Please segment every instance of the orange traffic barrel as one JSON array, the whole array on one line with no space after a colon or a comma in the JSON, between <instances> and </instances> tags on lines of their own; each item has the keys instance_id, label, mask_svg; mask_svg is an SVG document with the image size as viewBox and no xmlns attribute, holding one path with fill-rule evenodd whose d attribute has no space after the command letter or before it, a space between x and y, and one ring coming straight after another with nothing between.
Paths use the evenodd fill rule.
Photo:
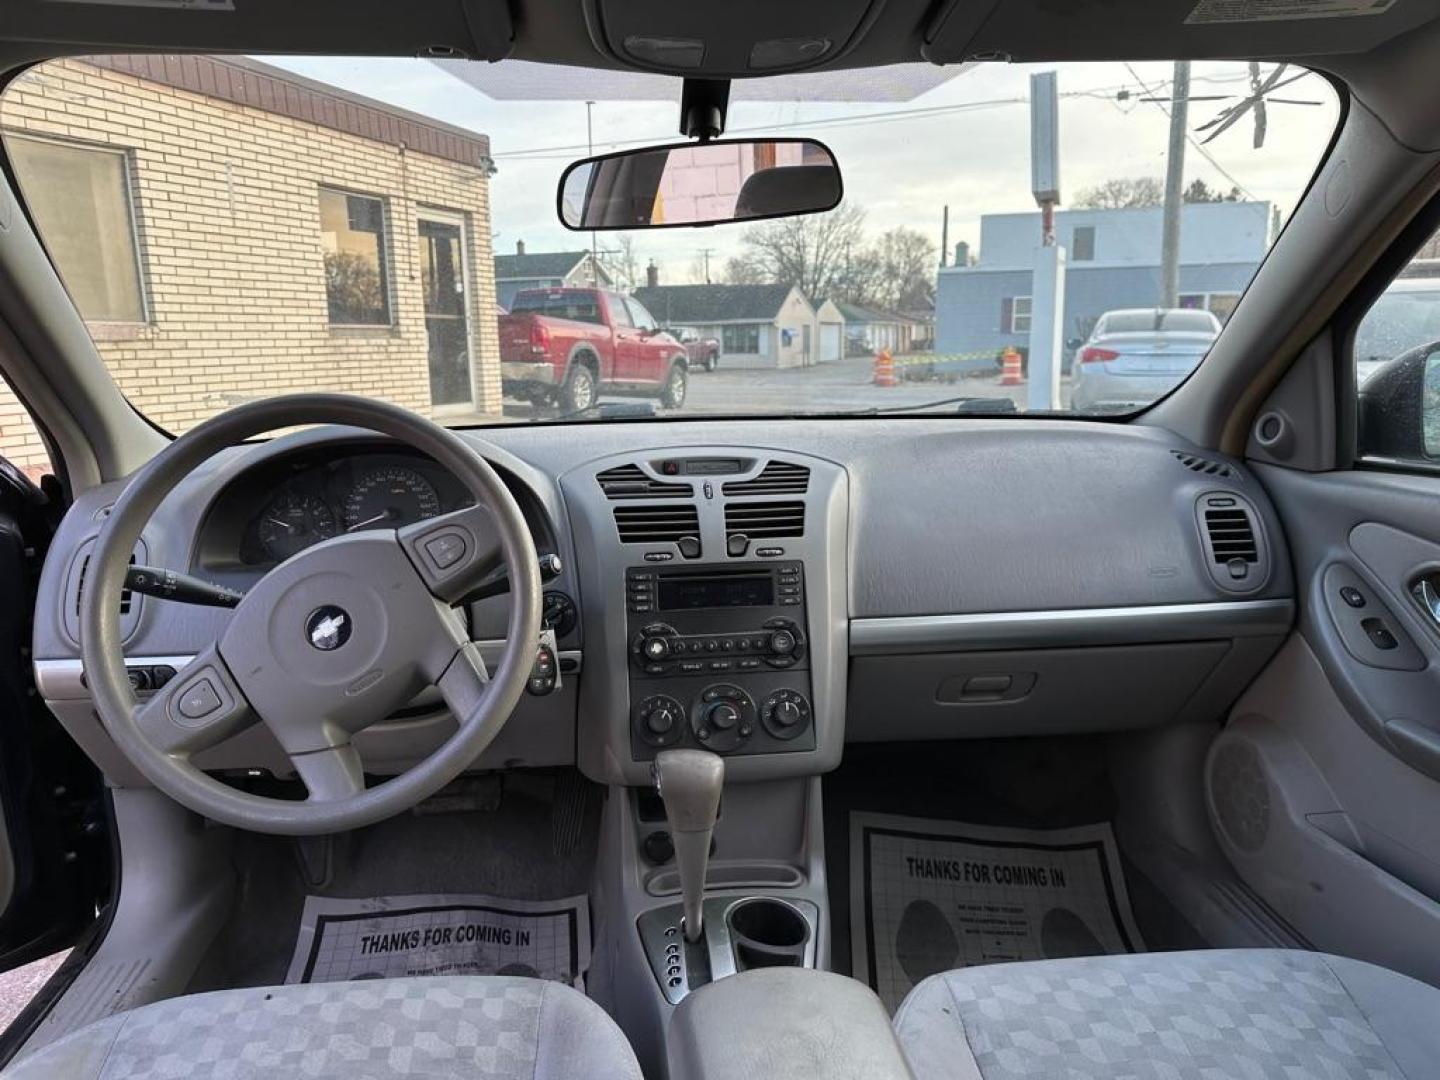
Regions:
<instances>
[{"instance_id":1,"label":"orange traffic barrel","mask_svg":"<svg viewBox=\"0 0 1440 1080\"><path fill-rule=\"evenodd\" d=\"M888 349L882 349L877 354L874 361L873 374L873 384L878 387L896 387L895 369L893 357Z\"/></svg>"},{"instance_id":2,"label":"orange traffic barrel","mask_svg":"<svg viewBox=\"0 0 1440 1080\"><path fill-rule=\"evenodd\" d=\"M1006 386L1015 386L1022 385L1024 381L1021 355L1013 346L1007 346L1002 353L1002 372L999 385Z\"/></svg>"}]
</instances>

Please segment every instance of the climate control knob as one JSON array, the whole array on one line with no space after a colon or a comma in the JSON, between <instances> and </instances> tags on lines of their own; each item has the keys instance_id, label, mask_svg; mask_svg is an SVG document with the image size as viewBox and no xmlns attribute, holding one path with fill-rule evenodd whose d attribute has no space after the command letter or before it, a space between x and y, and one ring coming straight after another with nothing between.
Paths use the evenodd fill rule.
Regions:
<instances>
[{"instance_id":1,"label":"climate control knob","mask_svg":"<svg viewBox=\"0 0 1440 1080\"><path fill-rule=\"evenodd\" d=\"M645 729L653 736L662 738L670 734L678 720L677 714L669 706L660 705L647 712L644 718Z\"/></svg>"},{"instance_id":2,"label":"climate control knob","mask_svg":"<svg viewBox=\"0 0 1440 1080\"><path fill-rule=\"evenodd\" d=\"M706 714L705 723L712 729L716 731L728 731L736 727L742 719L740 711L733 705L728 702L720 702L711 706Z\"/></svg>"},{"instance_id":3,"label":"climate control knob","mask_svg":"<svg viewBox=\"0 0 1440 1080\"><path fill-rule=\"evenodd\" d=\"M673 697L664 694L647 697L636 704L632 714L632 730L637 738L651 747L665 747L675 745L684 735L686 711L683 705Z\"/></svg>"},{"instance_id":4,"label":"climate control knob","mask_svg":"<svg viewBox=\"0 0 1440 1080\"><path fill-rule=\"evenodd\" d=\"M779 740L787 741L797 738L809 728L812 720L812 707L804 694L797 690L787 688L775 691L766 698L759 708L760 720L767 733Z\"/></svg>"},{"instance_id":5,"label":"climate control knob","mask_svg":"<svg viewBox=\"0 0 1440 1080\"><path fill-rule=\"evenodd\" d=\"M775 723L785 728L789 728L805 719L805 715L795 701L785 700L778 703L774 708L773 715Z\"/></svg>"}]
</instances>

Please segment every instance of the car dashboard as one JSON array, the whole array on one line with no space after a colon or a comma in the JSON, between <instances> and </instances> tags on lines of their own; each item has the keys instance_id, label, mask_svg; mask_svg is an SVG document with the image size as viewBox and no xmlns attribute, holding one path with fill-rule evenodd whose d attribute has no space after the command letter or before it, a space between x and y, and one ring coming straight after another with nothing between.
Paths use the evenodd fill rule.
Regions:
<instances>
[{"instance_id":1,"label":"car dashboard","mask_svg":"<svg viewBox=\"0 0 1440 1080\"><path fill-rule=\"evenodd\" d=\"M545 587L545 621L556 631L561 681L553 693L526 696L476 769L574 764L598 782L646 784L655 752L669 746L703 747L726 755L728 775L741 782L820 773L838 765L847 742L927 740L1140 728L1222 711L1276 649L1294 620L1293 584L1273 509L1239 462L1193 448L1157 429L1074 421L882 419L613 424L495 428L463 433L517 497L539 552L559 555L564 571ZM467 504L466 490L438 464L396 443L353 429L315 428L224 452L190 475L164 501L137 544L136 558L242 589L298 550L344 532L408 524ZM113 781L141 783L91 709L79 656L77 612L88 553L121 484L86 492L66 516L45 564L35 630L36 682L51 708ZM120 618L126 658L139 692L222 634L230 612L126 595ZM355 739L369 772L384 776L410 767L455 730L438 696L430 692ZM201 767L236 776L285 775L288 763L261 724L203 753ZM470 635L493 658L504 636L509 599L501 594L466 610Z\"/></svg>"}]
</instances>

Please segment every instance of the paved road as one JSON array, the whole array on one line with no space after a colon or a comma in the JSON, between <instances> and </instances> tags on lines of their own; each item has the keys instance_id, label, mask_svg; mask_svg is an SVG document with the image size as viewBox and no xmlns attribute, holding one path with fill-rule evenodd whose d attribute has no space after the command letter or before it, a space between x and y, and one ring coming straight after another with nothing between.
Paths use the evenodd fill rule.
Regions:
<instances>
[{"instance_id":1,"label":"paved road","mask_svg":"<svg viewBox=\"0 0 1440 1080\"><path fill-rule=\"evenodd\" d=\"M891 389L873 386L872 359L865 357L801 368L778 370L749 370L722 366L717 372L692 371L686 404L678 415L771 413L793 409L806 412L853 412L911 406L958 398L1007 399L1024 411L1028 387L1001 387L999 372L959 378L950 383L942 380L905 382ZM556 410L541 410L514 402L506 402L506 417L517 420L554 417ZM1061 379L1061 407L1068 405L1069 379ZM955 404L939 407L936 412L954 412ZM602 401L623 401L628 399L605 396Z\"/></svg>"},{"instance_id":2,"label":"paved road","mask_svg":"<svg viewBox=\"0 0 1440 1080\"><path fill-rule=\"evenodd\" d=\"M0 975L0 1030L7 1029L64 960L69 952L63 952L53 956L42 959Z\"/></svg>"}]
</instances>

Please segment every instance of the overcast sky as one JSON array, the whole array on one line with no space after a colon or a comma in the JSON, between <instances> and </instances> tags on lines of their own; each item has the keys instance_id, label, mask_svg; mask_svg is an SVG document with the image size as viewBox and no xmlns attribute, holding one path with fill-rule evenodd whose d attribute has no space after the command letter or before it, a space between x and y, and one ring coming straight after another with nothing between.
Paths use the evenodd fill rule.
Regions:
<instances>
[{"instance_id":1,"label":"overcast sky","mask_svg":"<svg viewBox=\"0 0 1440 1080\"><path fill-rule=\"evenodd\" d=\"M1027 86L1033 70L1058 71L1063 202L1087 187L1110 178L1164 175L1168 122L1165 110L1170 92L1171 64L1106 64L982 65L962 70L906 101L825 101L800 77L793 101L736 101L730 106L729 134L814 135L833 148L844 175L847 202L863 207L871 234L903 224L923 231L939 246L942 206L950 205L950 243L965 239L978 248L981 214L1031 210ZM263 58L270 62L312 78L488 135L498 170L491 187L494 251L504 254L522 239L530 252L588 247L588 236L565 231L555 216L555 186L566 164L585 153L587 95L597 93L585 72L575 71L575 100L508 100L489 96L431 62L415 59ZM1227 191L1235 182L1252 198L1273 202L1288 215L1325 149L1339 114L1333 92L1323 78L1307 75L1277 91L1271 106L1265 146L1252 149L1254 126L1249 115L1204 149L1213 162L1191 146L1185 174ZM644 80L639 93L674 90L670 100L599 100L593 110L595 153L643 142L675 141L678 116L679 80ZM739 247L743 225L633 233L641 263L654 257L667 283L692 280L701 249L710 248L714 273ZM1189 128L1197 142L1208 135L1194 130L1249 91L1246 64L1197 62L1193 68ZM934 83L935 69L889 69L858 77L847 93L864 95L866 85L886 87L911 74L922 87ZM487 69L485 79L505 79L507 65ZM599 247L614 246L602 232Z\"/></svg>"}]
</instances>

